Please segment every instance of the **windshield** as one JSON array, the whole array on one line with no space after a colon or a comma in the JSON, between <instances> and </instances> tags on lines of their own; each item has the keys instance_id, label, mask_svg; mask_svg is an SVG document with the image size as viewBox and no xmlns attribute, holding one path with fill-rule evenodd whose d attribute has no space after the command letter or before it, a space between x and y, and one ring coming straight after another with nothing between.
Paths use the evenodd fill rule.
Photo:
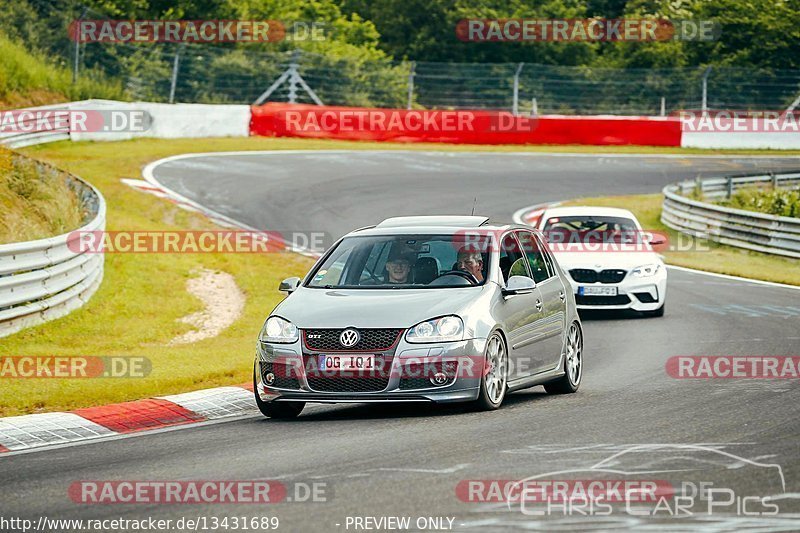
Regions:
<instances>
[{"instance_id":1,"label":"windshield","mask_svg":"<svg viewBox=\"0 0 800 533\"><path fill-rule=\"evenodd\" d=\"M636 224L632 219L624 217L602 216L565 216L549 218L545 223L544 233L549 243L590 242L616 242L624 243L640 242L641 234Z\"/></svg>"},{"instance_id":2,"label":"windshield","mask_svg":"<svg viewBox=\"0 0 800 533\"><path fill-rule=\"evenodd\" d=\"M487 236L471 237L457 235L400 235L360 237L356 236L343 239L333 251L315 271L312 278L305 286L331 288L434 288L461 287L475 285L481 285L485 282L489 261ZM456 270L462 274L445 274Z\"/></svg>"}]
</instances>

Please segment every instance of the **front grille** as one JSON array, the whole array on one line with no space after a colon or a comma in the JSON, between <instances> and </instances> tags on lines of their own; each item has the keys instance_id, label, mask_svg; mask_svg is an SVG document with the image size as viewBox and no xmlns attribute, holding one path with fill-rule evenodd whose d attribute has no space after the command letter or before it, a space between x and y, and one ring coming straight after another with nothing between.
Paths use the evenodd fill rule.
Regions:
<instances>
[{"instance_id":1,"label":"front grille","mask_svg":"<svg viewBox=\"0 0 800 533\"><path fill-rule=\"evenodd\" d=\"M630 299L626 294L613 296L575 295L576 305L593 305L597 306L612 305L624 305L630 303Z\"/></svg>"},{"instance_id":2,"label":"front grille","mask_svg":"<svg viewBox=\"0 0 800 533\"><path fill-rule=\"evenodd\" d=\"M403 330L399 329L359 329L360 339L356 345L345 349L340 343L339 338L344 329L311 329L303 330L304 345L310 350L317 352L334 352L385 351L391 349L397 341Z\"/></svg>"},{"instance_id":3,"label":"front grille","mask_svg":"<svg viewBox=\"0 0 800 533\"><path fill-rule=\"evenodd\" d=\"M261 361L261 373L262 381L267 387L274 388L300 390L300 383L297 375L296 369L290 365ZM267 384L266 375L271 372L275 378L271 384Z\"/></svg>"},{"instance_id":4,"label":"front grille","mask_svg":"<svg viewBox=\"0 0 800 533\"><path fill-rule=\"evenodd\" d=\"M599 272L591 269L573 269L569 271L570 275L576 282L583 283L594 283L598 282L603 283L618 283L622 281L627 273L625 270L611 269L603 270Z\"/></svg>"},{"instance_id":5,"label":"front grille","mask_svg":"<svg viewBox=\"0 0 800 533\"><path fill-rule=\"evenodd\" d=\"M304 364L306 371L306 377L310 390L321 392L379 392L384 390L388 385L391 373L392 357L377 355L375 359L375 369L368 371L349 371L345 372L331 371L322 371L317 368L317 355L304 355Z\"/></svg>"},{"instance_id":6,"label":"front grille","mask_svg":"<svg viewBox=\"0 0 800 533\"><path fill-rule=\"evenodd\" d=\"M624 278L626 274L625 270L610 269L601 271L598 275L598 281L601 283L617 283L621 282Z\"/></svg>"}]
</instances>

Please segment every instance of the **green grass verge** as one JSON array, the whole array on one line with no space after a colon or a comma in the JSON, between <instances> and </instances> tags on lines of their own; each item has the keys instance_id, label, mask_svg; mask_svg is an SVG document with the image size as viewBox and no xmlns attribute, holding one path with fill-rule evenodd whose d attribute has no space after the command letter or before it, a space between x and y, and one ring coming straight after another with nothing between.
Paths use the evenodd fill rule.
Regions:
<instances>
[{"instance_id":1,"label":"green grass verge","mask_svg":"<svg viewBox=\"0 0 800 533\"><path fill-rule=\"evenodd\" d=\"M660 220L662 200L662 194L652 194L586 198L571 200L562 205L586 205L623 208L628 209L634 213L644 228L666 232L669 236L669 242L678 245L682 251L664 251L665 260L668 264L723 274L794 285L800 285L800 261L719 244L713 242L684 235L665 226Z\"/></svg>"},{"instance_id":2,"label":"green grass verge","mask_svg":"<svg viewBox=\"0 0 800 533\"><path fill-rule=\"evenodd\" d=\"M303 274L311 267L310 259L290 254L116 254L107 255L104 283L87 305L65 317L18 333L0 341L0 356L31 355L124 355L149 357L153 367L150 377L138 379L3 379L0 388L0 416L68 409L250 381L255 338L265 316L283 298L275 289L282 278ZM214 228L203 216L177 208L174 204L134 190L120 182L120 178L139 178L144 165L154 160L176 154L211 151L313 149L493 151L548 151L598 153L730 153L726 152L634 147L522 146L458 146L435 144L370 143L261 138L139 140L109 143L78 143L62 142L23 149L26 154L46 161L84 178L100 189L108 203L108 230L173 230ZM201 309L201 303L183 289L193 270L199 267L221 270L232 274L248 299L242 317L217 337L185 346L166 346L170 340L190 328L177 319ZM639 207L639 197L632 197L645 226L657 228L658 195L654 195ZM691 261L679 262L676 257L672 262L688 266L704 267ZM728 273L753 274L734 269ZM764 156L776 152L753 151ZM625 204L625 199L611 199L621 204ZM793 281L784 277L775 281Z\"/></svg>"},{"instance_id":3,"label":"green grass verge","mask_svg":"<svg viewBox=\"0 0 800 533\"><path fill-rule=\"evenodd\" d=\"M77 83L72 84L72 73L70 69L57 65L50 59L41 54L31 52L24 46L9 39L0 33L0 108L12 108L41 105L92 98L122 99L124 92L120 82L108 80L99 74L89 71L82 71Z\"/></svg>"},{"instance_id":4,"label":"green grass verge","mask_svg":"<svg viewBox=\"0 0 800 533\"><path fill-rule=\"evenodd\" d=\"M80 227L82 220L82 211L77 195L68 185L63 176L48 172L43 175L35 162L18 157L12 157L11 152L0 146L0 244L35 240L62 234Z\"/></svg>"}]
</instances>

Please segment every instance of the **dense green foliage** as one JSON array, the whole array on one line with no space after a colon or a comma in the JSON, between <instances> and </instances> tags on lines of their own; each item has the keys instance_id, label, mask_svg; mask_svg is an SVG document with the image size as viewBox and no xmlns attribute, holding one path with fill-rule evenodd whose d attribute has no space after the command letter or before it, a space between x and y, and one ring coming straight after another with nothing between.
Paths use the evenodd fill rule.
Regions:
<instances>
[{"instance_id":1,"label":"dense green foliage","mask_svg":"<svg viewBox=\"0 0 800 533\"><path fill-rule=\"evenodd\" d=\"M418 77L414 105L425 107L510 107L510 82L517 63L526 62L520 85L520 99L529 106L533 97L546 112L588 112L657 113L663 96L669 110L700 106L700 82L705 66L714 66L709 79L709 105L721 108L785 108L800 91L800 0L261 0L0 0L1 32L30 49L49 55L66 70L72 66L76 49L66 33L70 22L82 16L88 19L261 19L324 24L325 39L259 43L179 46L173 43L145 44L87 44L80 47L79 63L82 75L100 71L124 85L129 99L167 100L175 55L180 53L180 75L175 97L178 101L251 102L288 66L291 49L302 49L304 75L326 103L357 105L404 106L409 61L417 61ZM461 42L456 36L457 21L469 18L663 18L671 20L714 20L722 32L714 42L679 41L651 42ZM441 63L471 63L474 67L445 67Z\"/></svg>"},{"instance_id":2,"label":"dense green foliage","mask_svg":"<svg viewBox=\"0 0 800 533\"><path fill-rule=\"evenodd\" d=\"M728 207L755 211L775 215L800 218L800 190L779 189L767 190L756 188L744 188L735 192L730 199L719 203Z\"/></svg>"}]
</instances>

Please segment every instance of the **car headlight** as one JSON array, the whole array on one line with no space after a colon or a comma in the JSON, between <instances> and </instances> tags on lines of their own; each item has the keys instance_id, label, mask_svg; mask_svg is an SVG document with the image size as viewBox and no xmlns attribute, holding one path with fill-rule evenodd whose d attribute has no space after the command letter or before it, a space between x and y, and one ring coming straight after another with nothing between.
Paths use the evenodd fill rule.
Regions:
<instances>
[{"instance_id":1,"label":"car headlight","mask_svg":"<svg viewBox=\"0 0 800 533\"><path fill-rule=\"evenodd\" d=\"M630 274L635 277L650 277L656 275L659 271L662 265L658 264L646 264L633 269Z\"/></svg>"},{"instance_id":2,"label":"car headlight","mask_svg":"<svg viewBox=\"0 0 800 533\"><path fill-rule=\"evenodd\" d=\"M271 316L265 323L259 335L259 341L266 343L292 343L297 341L299 337L299 331L297 327L290 322L278 316Z\"/></svg>"},{"instance_id":3,"label":"car headlight","mask_svg":"<svg viewBox=\"0 0 800 533\"><path fill-rule=\"evenodd\" d=\"M449 342L462 340L464 329L462 318L452 315L424 321L409 329L406 335L406 340L411 343Z\"/></svg>"}]
</instances>

